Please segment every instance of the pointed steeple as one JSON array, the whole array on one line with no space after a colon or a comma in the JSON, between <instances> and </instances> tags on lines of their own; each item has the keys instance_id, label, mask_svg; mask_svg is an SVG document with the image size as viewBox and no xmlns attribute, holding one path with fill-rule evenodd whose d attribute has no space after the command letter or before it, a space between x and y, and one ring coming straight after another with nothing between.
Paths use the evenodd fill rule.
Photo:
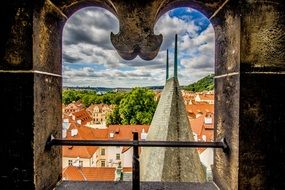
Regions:
<instances>
[{"instance_id":1,"label":"pointed steeple","mask_svg":"<svg viewBox=\"0 0 285 190\"><path fill-rule=\"evenodd\" d=\"M169 76L169 57L168 50L167 48L166 62L166 80L168 80Z\"/></svg>"},{"instance_id":2,"label":"pointed steeple","mask_svg":"<svg viewBox=\"0 0 285 190\"><path fill-rule=\"evenodd\" d=\"M177 56L178 58L177 51L177 33L175 36L175 43L174 58L174 78L178 79L177 78L177 71L178 63Z\"/></svg>"},{"instance_id":3,"label":"pointed steeple","mask_svg":"<svg viewBox=\"0 0 285 190\"><path fill-rule=\"evenodd\" d=\"M201 183L206 181L205 172L201 162L196 148L150 147L143 147L141 152L140 161L140 179L143 181L157 181L180 182L197 182ZM184 102L178 80L173 77L167 80L163 90L148 132L146 140L155 141L194 141L193 133L189 122Z\"/></svg>"}]
</instances>

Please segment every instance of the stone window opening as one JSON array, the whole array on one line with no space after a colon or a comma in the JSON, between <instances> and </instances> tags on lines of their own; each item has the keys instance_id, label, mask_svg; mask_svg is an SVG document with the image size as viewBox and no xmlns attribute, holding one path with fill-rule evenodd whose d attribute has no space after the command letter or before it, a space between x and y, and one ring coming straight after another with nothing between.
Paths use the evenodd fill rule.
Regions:
<instances>
[{"instance_id":1,"label":"stone window opening","mask_svg":"<svg viewBox=\"0 0 285 190\"><path fill-rule=\"evenodd\" d=\"M7 112L3 113L3 121L5 125L13 125L3 129L6 134L16 134L8 138L3 137L6 142L1 146L6 161L1 170L1 176L10 187L28 187L25 189L50 189L54 187L61 177L61 147L52 147L51 151L44 148L46 140L53 134L56 138L61 138L61 117L62 63L61 51L62 47L62 30L65 22L76 10L90 5L103 7L114 13L120 22L121 37L116 38L118 43L122 37L128 48L126 52L117 42L116 48L124 58L130 59L136 56L140 56L146 59L152 59L157 53L159 37L155 40L143 40L153 29L155 21L168 10L181 6L190 6L204 13L212 21L215 32L215 94L215 136L217 140L225 136L231 148L230 154L225 154L220 150L214 150L215 161L213 169L213 179L218 186L224 189L254 189L267 188L284 189L283 176L275 172L277 168L283 170L284 164L271 155L282 155L284 134L279 127L283 125L284 112L280 111L284 103L276 100L282 99L280 89L284 88L284 44L282 36L284 27L284 7L281 1L224 1L216 0L205 3L201 1L157 1L102 1L58 1L52 0L31 3L27 1L9 1L7 6L1 8L3 23L3 34L1 40L1 81L3 85L1 93L3 107L8 108ZM256 131L257 135L251 136L250 131ZM153 42L154 46L146 45L148 41ZM13 176L22 176L16 181ZM266 142L268 146L262 146L261 142ZM137 48L132 48L133 43Z\"/></svg>"},{"instance_id":2,"label":"stone window opening","mask_svg":"<svg viewBox=\"0 0 285 190\"><path fill-rule=\"evenodd\" d=\"M105 155L105 153L103 154L104 149L101 149L101 155ZM98 117L96 120L97 121L99 121ZM102 161L101 164L102 166ZM202 113L201 115L203 115ZM97 115L98 115L98 114L97 113ZM102 120L102 119L101 118L101 120ZM117 156L116 155L116 157L117 157Z\"/></svg>"}]
</instances>

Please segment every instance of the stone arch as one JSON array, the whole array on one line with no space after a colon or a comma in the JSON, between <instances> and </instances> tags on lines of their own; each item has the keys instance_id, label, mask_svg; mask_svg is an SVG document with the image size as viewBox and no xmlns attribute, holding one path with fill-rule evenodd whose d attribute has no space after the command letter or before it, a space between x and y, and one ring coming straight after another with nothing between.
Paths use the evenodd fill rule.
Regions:
<instances>
[{"instance_id":1,"label":"stone arch","mask_svg":"<svg viewBox=\"0 0 285 190\"><path fill-rule=\"evenodd\" d=\"M239 45L240 37L236 30L239 31L239 21L240 17L237 11L233 10L235 3L227 3L227 8L217 12L221 6L225 6L221 0L217 0L207 4L194 1L164 1L160 0L147 3L120 1L75 1L64 2L64 1L54 3L50 1L45 1L41 8L36 9L34 13L33 24L34 35L33 40L33 68L39 71L43 71L50 74L48 76L40 77L35 81L36 91L36 105L40 105L41 97L45 96L48 100L45 102L54 102L48 106L42 106L35 107L36 110L35 115L41 117L43 112L49 117L56 115L53 122L47 119L35 121L35 130L41 131L40 136L34 136L34 144L40 144L43 139L47 139L51 133L61 137L61 117L61 92L62 86L61 77L62 45L61 41L63 27L69 16L81 8L88 6L97 6L105 8L114 14L119 19L120 27L119 33L115 35L111 35L112 42L120 55L125 59L132 59L138 55L144 59L149 60L154 58L157 54L162 40L162 36L157 36L153 34L153 26L161 14L172 8L182 6L189 6L195 8L205 14L212 21L216 34L216 48L215 78L216 88L215 107L216 115L215 126L217 126L217 131L215 135L217 138L225 136L229 139L230 144L238 143L238 118L236 115L238 108L238 102L233 100L238 99L239 79L237 74L239 71ZM41 189L46 188L47 184L54 184L58 178L54 173L61 174L61 154L59 148L55 148L50 152L43 154L44 150L42 146L35 146L34 151L36 159L35 166L44 165L40 167L35 167L35 185ZM226 186L236 190L237 184L237 172L226 169L230 167L237 167L238 150L236 148L230 155L226 155L221 151L216 151L215 158L214 179L224 179L228 181ZM49 181L44 180L46 175L43 171L51 171ZM44 154L59 154L59 156L49 160L53 157ZM51 170L49 164L50 162L56 163ZM232 129L225 129L223 125L232 126ZM52 91L45 91L48 87ZM54 91L53 96L49 96ZM225 94L224 91L230 91Z\"/></svg>"},{"instance_id":2,"label":"stone arch","mask_svg":"<svg viewBox=\"0 0 285 190\"><path fill-rule=\"evenodd\" d=\"M218 1L214 2L206 4L206 3L200 1L188 0L176 0L174 1L162 1L157 10L156 15L156 20L161 16L167 12L173 9L181 7L189 7L199 11L200 12L208 18L210 18L211 17L213 13L213 8L211 7L216 6L214 5L220 1Z\"/></svg>"},{"instance_id":3,"label":"stone arch","mask_svg":"<svg viewBox=\"0 0 285 190\"><path fill-rule=\"evenodd\" d=\"M246 189L271 188L284 189L284 176L278 170L284 170L284 131L280 126L284 126L284 104L280 90L284 88L284 30L284 4L281 0L269 1L251 1L209 0L205 5L209 6L210 17L216 28L216 74L215 79L216 89L216 124L218 137L226 136L231 149L230 154L226 155L218 149L215 154L214 179L221 189ZM4 163L1 169L1 181L11 189L22 187L26 189L52 189L56 184L61 174L60 148L54 147L49 151L44 150L47 137L52 133L60 138L61 112L61 70L60 66L61 58L61 31L64 23L68 17L64 10L67 4L80 4L79 0L65 1L52 0L36 1L23 0L19 1L13 0L7 2L0 9L2 28L0 55L1 99L1 105L7 109L2 115L3 126L2 133L11 135L2 135L3 142L0 147L3 154ZM105 4L110 1L116 8L121 29L124 33L122 39L130 34L129 44L145 44L147 52L136 52L148 58L155 56L156 40L151 38L141 43L141 39L152 34L151 30L161 6L170 2L170 0L139 1L111 0L91 1ZM250 134L254 131L255 135Z\"/></svg>"}]
</instances>

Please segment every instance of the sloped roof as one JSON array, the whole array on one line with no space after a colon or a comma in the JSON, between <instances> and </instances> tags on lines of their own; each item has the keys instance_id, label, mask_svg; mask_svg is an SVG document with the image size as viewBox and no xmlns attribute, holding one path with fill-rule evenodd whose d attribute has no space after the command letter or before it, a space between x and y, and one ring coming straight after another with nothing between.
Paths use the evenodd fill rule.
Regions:
<instances>
[{"instance_id":1,"label":"sloped roof","mask_svg":"<svg viewBox=\"0 0 285 190\"><path fill-rule=\"evenodd\" d=\"M69 166L63 169L63 180L82 181L114 181L115 179L115 172L116 168L112 167L81 167Z\"/></svg>"},{"instance_id":2,"label":"sloped roof","mask_svg":"<svg viewBox=\"0 0 285 190\"><path fill-rule=\"evenodd\" d=\"M141 133L143 129L147 134L149 127L149 125L109 125L108 129L109 131L109 133L114 132L114 136L113 138L109 137L110 141L111 139L116 140L132 140L133 138L133 132L138 132L139 136L139 139L141 139Z\"/></svg>"},{"instance_id":3,"label":"sloped roof","mask_svg":"<svg viewBox=\"0 0 285 190\"><path fill-rule=\"evenodd\" d=\"M108 135L108 130L106 129L95 129L83 126L77 125L73 123L71 123L71 125L67 132L66 140L94 140L94 139L98 140L102 140L107 139ZM77 158L75 157L86 158L91 158L92 156L96 151L99 147L91 146L64 146L63 145L62 150L63 157L70 157ZM71 130L73 129L77 129L78 131L77 135L73 136L71 136Z\"/></svg>"},{"instance_id":4,"label":"sloped roof","mask_svg":"<svg viewBox=\"0 0 285 190\"><path fill-rule=\"evenodd\" d=\"M132 172L132 167L123 167L123 172L128 172L126 173Z\"/></svg>"},{"instance_id":5,"label":"sloped roof","mask_svg":"<svg viewBox=\"0 0 285 190\"><path fill-rule=\"evenodd\" d=\"M77 112L72 113L72 116L73 114L76 118L76 120L81 120L81 122L83 125L87 123L88 122L92 121L92 119L89 113L84 109L81 110Z\"/></svg>"},{"instance_id":6,"label":"sloped roof","mask_svg":"<svg viewBox=\"0 0 285 190\"><path fill-rule=\"evenodd\" d=\"M196 103L198 104L186 105L186 109L188 113L192 113L196 114L200 112L202 112L204 116L207 113L214 113L214 105L212 104L200 103Z\"/></svg>"}]
</instances>

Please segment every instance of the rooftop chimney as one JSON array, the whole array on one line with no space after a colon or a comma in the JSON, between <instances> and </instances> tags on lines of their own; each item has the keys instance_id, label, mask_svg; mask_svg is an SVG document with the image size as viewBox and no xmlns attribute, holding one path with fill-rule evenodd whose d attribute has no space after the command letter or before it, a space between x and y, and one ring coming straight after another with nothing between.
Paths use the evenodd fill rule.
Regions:
<instances>
[{"instance_id":1,"label":"rooftop chimney","mask_svg":"<svg viewBox=\"0 0 285 190\"><path fill-rule=\"evenodd\" d=\"M63 129L62 132L62 138L66 138L67 134L67 130L65 129Z\"/></svg>"},{"instance_id":2,"label":"rooftop chimney","mask_svg":"<svg viewBox=\"0 0 285 190\"><path fill-rule=\"evenodd\" d=\"M78 129L72 129L71 131L71 135L72 137L77 135L78 133Z\"/></svg>"},{"instance_id":3,"label":"rooftop chimney","mask_svg":"<svg viewBox=\"0 0 285 190\"><path fill-rule=\"evenodd\" d=\"M142 129L141 136L141 140L146 140L147 136L147 134L144 129Z\"/></svg>"}]
</instances>

